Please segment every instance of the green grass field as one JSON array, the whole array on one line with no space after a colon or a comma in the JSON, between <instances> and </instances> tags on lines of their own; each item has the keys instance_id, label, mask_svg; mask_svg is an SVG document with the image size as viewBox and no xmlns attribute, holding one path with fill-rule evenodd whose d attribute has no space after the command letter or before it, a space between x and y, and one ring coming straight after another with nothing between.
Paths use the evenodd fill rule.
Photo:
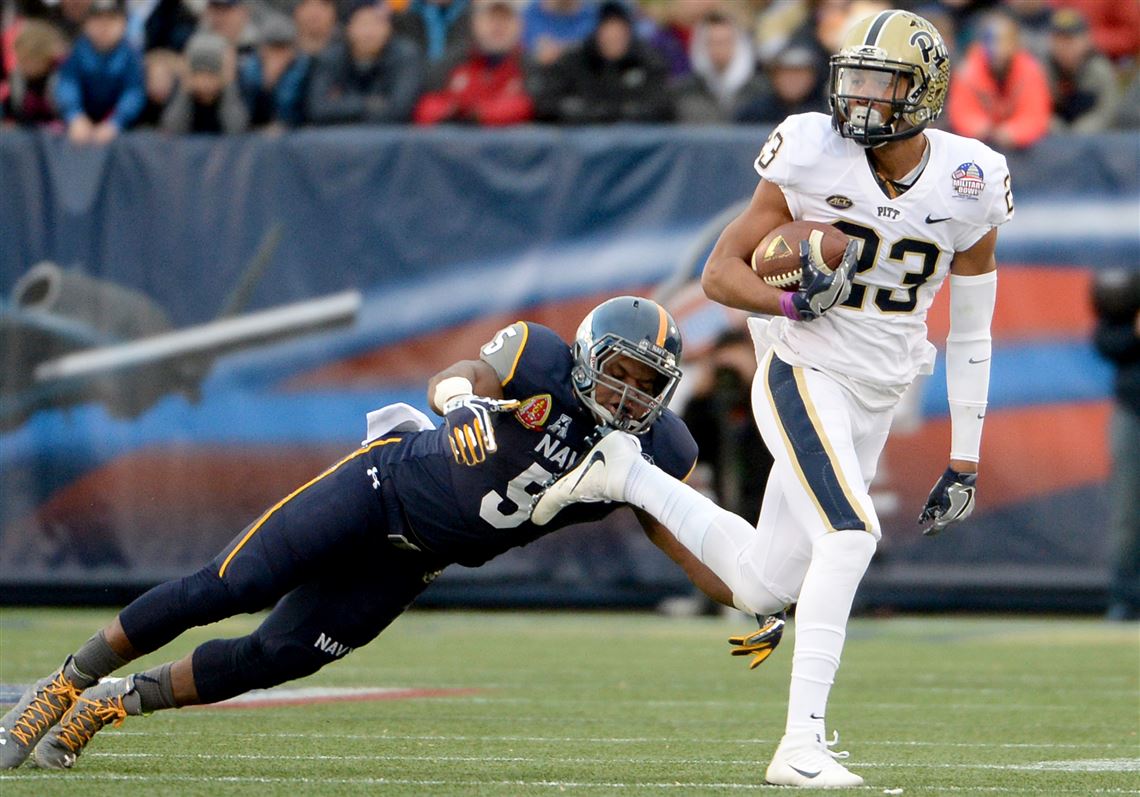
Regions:
<instances>
[{"instance_id":1,"label":"green grass field","mask_svg":"<svg viewBox=\"0 0 1140 797\"><path fill-rule=\"evenodd\" d=\"M190 709L157 713L100 733L71 772L43 772L26 767L0 775L0 794L16 795L545 795L717 795L777 791L763 784L764 767L782 731L792 640L756 671L728 655L726 636L749 626L741 617L674 619L645 614L411 612L374 643L297 685L472 690L442 696L252 709ZM1140 795L1140 625L1111 625L1088 619L908 617L854 620L829 710L829 727L839 729L850 767L868 780L863 793L912 795ZM0 609L0 683L27 683L48 672L113 613L103 610L32 610ZM241 619L187 635L140 665L177 657L208 636L243 634L255 620Z\"/></svg>"}]
</instances>

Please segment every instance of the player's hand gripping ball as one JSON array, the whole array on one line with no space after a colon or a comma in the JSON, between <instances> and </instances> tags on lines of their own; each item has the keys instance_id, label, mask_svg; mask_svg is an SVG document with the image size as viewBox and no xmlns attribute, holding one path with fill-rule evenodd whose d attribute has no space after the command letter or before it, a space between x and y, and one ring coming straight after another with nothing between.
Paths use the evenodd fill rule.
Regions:
<instances>
[{"instance_id":1,"label":"player's hand gripping ball","mask_svg":"<svg viewBox=\"0 0 1140 797\"><path fill-rule=\"evenodd\" d=\"M492 413L513 411L521 405L517 400L499 400L484 398L468 394L455 397L448 401L443 408L447 426L450 445L455 459L460 464L471 466L479 464L498 449L492 421Z\"/></svg>"},{"instance_id":2,"label":"player's hand gripping ball","mask_svg":"<svg viewBox=\"0 0 1140 797\"><path fill-rule=\"evenodd\" d=\"M785 291L780 300L780 307L784 315L796 321L812 321L847 299L857 266L857 244L834 226L817 222L797 221L782 225L766 235L752 255L752 268L762 280Z\"/></svg>"},{"instance_id":3,"label":"player's hand gripping ball","mask_svg":"<svg viewBox=\"0 0 1140 797\"><path fill-rule=\"evenodd\" d=\"M800 254L800 242L807 241L814 265L833 270L842 262L849 240L846 235L833 225L809 221L795 221L781 225L767 234L753 252L751 264L753 270L766 284L793 292L801 287L803 265Z\"/></svg>"}]
</instances>

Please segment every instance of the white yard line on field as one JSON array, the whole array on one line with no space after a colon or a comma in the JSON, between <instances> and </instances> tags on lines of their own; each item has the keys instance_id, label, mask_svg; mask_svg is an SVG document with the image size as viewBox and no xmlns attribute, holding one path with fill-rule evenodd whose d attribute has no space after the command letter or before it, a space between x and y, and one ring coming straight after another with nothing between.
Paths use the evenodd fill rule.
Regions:
<instances>
[{"instance_id":1,"label":"white yard line on field","mask_svg":"<svg viewBox=\"0 0 1140 797\"><path fill-rule=\"evenodd\" d=\"M386 778L380 777L339 778L183 775L135 775L111 773L72 773L67 780L77 785L98 781L156 783L266 784L319 787L328 785L440 787L484 788L491 787L570 790L671 790L690 791L696 789L755 790L784 789L760 784L709 782L582 782L576 781L507 779L503 780ZM1117 788L1058 788L1054 786L1038 789L1023 786L1013 787L948 786L939 784L936 789L940 792L1014 794L1137 795L1140 790ZM858 791L882 793L883 785L861 787ZM20 780L20 776L0 774L0 782Z\"/></svg>"},{"instance_id":2,"label":"white yard line on field","mask_svg":"<svg viewBox=\"0 0 1140 797\"><path fill-rule=\"evenodd\" d=\"M645 737L595 737L494 735L388 734L390 733L357 734L322 731L319 736L323 739L377 741L499 742L621 744L655 744L672 743L677 740L667 736ZM1000 743L902 740L859 740L857 746L883 746L988 749L1091 749L1100 750L1121 748L1135 749L1135 744L1096 743ZM281 738L312 739L314 734L303 732L247 732L172 728L168 736L192 735L223 736L235 736L253 738ZM729 745L758 745L778 743L779 737L739 739L685 739L686 744ZM157 730L152 727L149 731L129 730L115 730L99 738L112 739L117 736L153 736Z\"/></svg>"},{"instance_id":3,"label":"white yard line on field","mask_svg":"<svg viewBox=\"0 0 1140 797\"><path fill-rule=\"evenodd\" d=\"M851 764L853 768L888 769L955 769L1069 772L1129 772L1140 771L1140 758L1124 758L1120 759L1095 759L1052 761L1042 761L1026 764L943 763L901 762L876 762L858 761ZM191 753L182 757L208 761L249 760L284 761L359 761L365 760L390 762L421 761L424 754L321 754ZM597 757L548 756L432 755L432 761L460 763L466 762L568 764L597 764ZM623 756L622 763L653 764L701 764L723 766L755 766L756 759L727 759L657 756ZM115 759L166 759L166 754L140 752L97 752L88 754L92 757Z\"/></svg>"}]
</instances>

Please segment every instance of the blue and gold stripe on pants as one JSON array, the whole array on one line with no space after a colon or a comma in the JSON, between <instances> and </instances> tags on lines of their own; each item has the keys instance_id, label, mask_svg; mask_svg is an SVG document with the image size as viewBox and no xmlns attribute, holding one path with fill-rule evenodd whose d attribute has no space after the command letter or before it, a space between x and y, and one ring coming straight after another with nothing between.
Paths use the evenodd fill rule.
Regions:
<instances>
[{"instance_id":1,"label":"blue and gold stripe on pants","mask_svg":"<svg viewBox=\"0 0 1140 797\"><path fill-rule=\"evenodd\" d=\"M850 529L868 530L873 526L848 483L807 388L804 368L789 365L770 352L768 356L764 375L766 396L772 408L779 431L797 477L814 503L824 525L834 530Z\"/></svg>"},{"instance_id":2,"label":"blue and gold stripe on pants","mask_svg":"<svg viewBox=\"0 0 1140 797\"><path fill-rule=\"evenodd\" d=\"M403 437L397 436L376 440L350 454L339 461L277 502L249 527L245 534L227 554L219 567L218 576L224 577L231 562L268 520L286 504L309 488L326 478L348 463L367 453L376 447L401 442Z\"/></svg>"}]
</instances>

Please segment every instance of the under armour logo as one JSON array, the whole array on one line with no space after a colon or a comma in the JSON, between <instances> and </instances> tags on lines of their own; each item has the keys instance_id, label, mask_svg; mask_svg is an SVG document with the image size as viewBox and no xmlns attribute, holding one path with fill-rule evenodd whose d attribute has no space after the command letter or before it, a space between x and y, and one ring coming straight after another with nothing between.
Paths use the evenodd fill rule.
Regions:
<instances>
[{"instance_id":1,"label":"under armour logo","mask_svg":"<svg viewBox=\"0 0 1140 797\"><path fill-rule=\"evenodd\" d=\"M378 467L374 467L367 469L366 474L370 476L372 480L373 489L379 489L380 485L380 482L378 478Z\"/></svg>"}]
</instances>

